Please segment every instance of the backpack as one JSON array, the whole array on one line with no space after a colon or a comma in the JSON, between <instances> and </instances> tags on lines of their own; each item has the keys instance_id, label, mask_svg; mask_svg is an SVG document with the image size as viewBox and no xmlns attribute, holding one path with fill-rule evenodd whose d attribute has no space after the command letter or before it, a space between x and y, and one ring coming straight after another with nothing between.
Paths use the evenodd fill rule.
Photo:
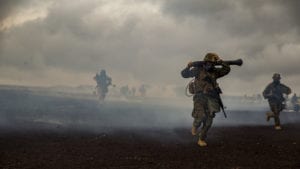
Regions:
<instances>
[{"instance_id":1,"label":"backpack","mask_svg":"<svg viewBox=\"0 0 300 169\"><path fill-rule=\"evenodd\" d=\"M187 84L185 92L186 96L190 97L195 95L196 93L195 79L193 79Z\"/></svg>"}]
</instances>

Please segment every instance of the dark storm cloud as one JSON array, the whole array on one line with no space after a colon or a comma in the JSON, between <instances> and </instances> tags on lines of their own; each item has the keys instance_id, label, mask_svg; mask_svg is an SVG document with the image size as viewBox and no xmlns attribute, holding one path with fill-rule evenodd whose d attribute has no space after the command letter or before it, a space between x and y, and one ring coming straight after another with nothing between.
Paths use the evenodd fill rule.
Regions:
<instances>
[{"instance_id":1,"label":"dark storm cloud","mask_svg":"<svg viewBox=\"0 0 300 169\"><path fill-rule=\"evenodd\" d=\"M281 0L277 1L265 0L267 1L253 1L249 0L235 1L230 0L228 1L220 1L216 0L208 1L186 0L188 1L172 0L174 1L165 1L162 10L167 14L175 18L180 22L185 19L192 18L196 21L201 19L205 20L207 29L216 30L221 30L226 34L230 35L232 39L241 39L241 43L239 47L243 48L243 52L246 56L259 58L268 43L276 43L279 47L288 42L285 40L278 39L279 36L287 34L289 32L299 32L300 28L300 23L299 21L300 13L298 9L300 2L296 0L286 1ZM298 35L292 42L299 42L300 39ZM252 41L249 43L247 39Z\"/></svg>"},{"instance_id":2,"label":"dark storm cloud","mask_svg":"<svg viewBox=\"0 0 300 169\"><path fill-rule=\"evenodd\" d=\"M29 21L19 26L13 27L5 32L4 38L1 42L2 53L0 57L1 61L1 65L10 66L23 71L33 71L30 73L37 73L51 69L61 69L65 72L74 73L89 73L97 71L101 68L112 70L118 73L122 72L133 78L140 79L146 83L151 82L155 79L159 81L163 80L165 76L160 76L152 69L155 67L159 70L163 70L167 61L176 54L176 41L169 38L168 34L175 30L169 30L168 26L156 24L157 20L151 17L125 11L121 14L126 16L114 16L118 9L103 13L102 8L108 3L101 1L89 1L69 3L69 1L56 1L47 9L48 13L46 18ZM170 74L179 73L172 69L168 69L164 71ZM125 6L128 3L123 2ZM147 78L144 74L148 74Z\"/></svg>"},{"instance_id":3,"label":"dark storm cloud","mask_svg":"<svg viewBox=\"0 0 300 169\"><path fill-rule=\"evenodd\" d=\"M242 71L238 73L239 77L252 80L259 76L266 75L276 71L292 75L299 74L297 59L294 54L290 54L289 50L298 50L297 45L300 41L299 33L300 27L299 21L300 13L298 9L300 2L296 0L288 1L273 1L269 0L265 1L253 1L249 0L235 1L222 1L216 0L208 1L188 0L186 1L175 0L171 1L166 1L162 7L163 12L181 23L186 21L199 22L203 19L206 27L213 32L222 32L228 37L221 43L235 43L234 40L240 41L228 50L234 50L235 47L246 61ZM219 42L211 45L218 45ZM247 76L242 75L247 72ZM294 45L294 48L288 47ZM211 36L216 36L212 34Z\"/></svg>"},{"instance_id":4,"label":"dark storm cloud","mask_svg":"<svg viewBox=\"0 0 300 169\"><path fill-rule=\"evenodd\" d=\"M0 66L9 68L14 75L21 71L32 76L54 69L53 79L59 75L59 71L68 75L78 76L80 80L79 74L91 74L105 67L114 79L121 79L127 83L136 82L176 85L183 86L186 81L182 80L179 73L188 61L202 59L206 52L212 51L218 53L224 59L230 59L243 58L245 63L242 68L234 68L229 78L225 78L225 85L232 86L227 79L239 82L238 86L251 82L262 83L263 79L269 79L272 73L277 72L295 77L299 76L298 61L298 53L300 53L299 22L298 1L252 1L248 0L238 1L231 0L227 1L219 1L215 0L207 1L190 0L182 1L177 0L167 1L100 1L92 0L71 2L68 0L61 1L46 1L52 4L44 10L48 11L45 17L29 20L21 24L9 28L1 33L0 48ZM26 9L29 3L38 2L33 0L21 6ZM2 70L1 77L10 78L8 74L4 76ZM241 87L236 87L232 90L243 90ZM12 4L10 9L16 8Z\"/></svg>"},{"instance_id":5,"label":"dark storm cloud","mask_svg":"<svg viewBox=\"0 0 300 169\"><path fill-rule=\"evenodd\" d=\"M64 71L73 72L84 72L89 73L104 68L121 72L128 72L127 74L146 83L155 81L163 81L172 75L177 76L180 69L175 67L180 66L178 61L182 58L172 59L177 56L184 56L182 45L188 46L185 42L181 42L181 37L185 37L184 30L178 32L174 26L168 26L162 18L160 22L150 16L146 16L135 14L130 14L122 18L120 25L118 20L111 19L109 14L95 15L96 8L102 7L102 3L94 1L75 3L69 6L68 1L60 1L51 6L48 10L48 14L46 19L31 21L11 30L6 39L12 43L22 47L19 49L12 49L15 48L7 44L10 58L3 58L2 64L10 65L25 69L41 68L46 69L48 67L64 69ZM166 68L166 63L172 65L172 69ZM115 11L111 11L113 16ZM9 38L14 36L14 40ZM38 60L40 62L33 62Z\"/></svg>"},{"instance_id":6,"label":"dark storm cloud","mask_svg":"<svg viewBox=\"0 0 300 169\"><path fill-rule=\"evenodd\" d=\"M12 13L15 12L16 7L23 4L21 3L24 3L24 0L1 0L0 3L0 23L1 23L3 19L4 19Z\"/></svg>"},{"instance_id":7,"label":"dark storm cloud","mask_svg":"<svg viewBox=\"0 0 300 169\"><path fill-rule=\"evenodd\" d=\"M19 27L13 28L7 34L6 41L17 46L13 46L7 43L7 50L10 54L10 58L7 57L3 58L2 63L7 65L12 64L12 66L17 64L19 68L30 69L40 65L35 65L34 61L38 59L40 60L41 67L48 66L52 67L65 68L66 71L70 69L73 71L90 71L95 69L97 63L103 61L102 58L107 57L105 45L110 45L108 41L114 41L113 37L104 37L107 36L111 36L111 33L118 34L118 31L114 32L110 30L114 25L104 17L100 17L93 21L93 23L84 20L85 16L90 14L101 3L95 3L94 1L86 3L75 3L71 4L67 1L60 1L53 4L49 9L48 16L42 20L36 20L28 22ZM115 34L115 37L122 38ZM107 38L107 43L105 43L105 38ZM6 64L4 59L7 59ZM98 40L100 39L104 42Z\"/></svg>"},{"instance_id":8,"label":"dark storm cloud","mask_svg":"<svg viewBox=\"0 0 300 169\"><path fill-rule=\"evenodd\" d=\"M240 1L226 0L214 0L208 1L188 0L186 1L174 0L172 1L165 1L162 9L166 14L170 14L179 19L183 19L188 17L203 18L208 22L208 27L221 27L233 35L245 35L260 32L271 34L272 33L279 33L290 30L292 28L300 29L299 19L300 13L298 9L300 2L296 0L286 1L283 0L275 1L268 0L264 1L260 1L244 0Z\"/></svg>"}]
</instances>

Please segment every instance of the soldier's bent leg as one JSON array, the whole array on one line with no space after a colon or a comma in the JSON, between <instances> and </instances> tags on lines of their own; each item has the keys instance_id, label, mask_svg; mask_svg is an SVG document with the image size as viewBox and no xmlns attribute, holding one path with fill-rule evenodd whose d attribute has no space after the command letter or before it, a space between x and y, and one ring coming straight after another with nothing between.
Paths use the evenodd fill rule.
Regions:
<instances>
[{"instance_id":1,"label":"soldier's bent leg","mask_svg":"<svg viewBox=\"0 0 300 169\"><path fill-rule=\"evenodd\" d=\"M202 127L200 132L199 135L199 139L201 140L205 140L207 137L207 133L210 128L211 128L213 121L214 116L212 115L208 115L205 119L205 121L203 123L203 127Z\"/></svg>"},{"instance_id":2,"label":"soldier's bent leg","mask_svg":"<svg viewBox=\"0 0 300 169\"><path fill-rule=\"evenodd\" d=\"M203 119L201 118L194 118L193 125L194 127L199 128L200 127L202 122L203 122Z\"/></svg>"},{"instance_id":3,"label":"soldier's bent leg","mask_svg":"<svg viewBox=\"0 0 300 169\"><path fill-rule=\"evenodd\" d=\"M280 117L279 119L280 111L282 111L283 108L281 103L279 102L273 102L275 103L270 103L270 105L271 109L274 114L275 129L277 130L281 130Z\"/></svg>"},{"instance_id":4,"label":"soldier's bent leg","mask_svg":"<svg viewBox=\"0 0 300 169\"><path fill-rule=\"evenodd\" d=\"M193 125L191 131L192 135L196 135L197 133L197 129L202 125L204 126L205 125L206 117L204 114L201 116L196 117L198 118L194 118Z\"/></svg>"},{"instance_id":5,"label":"soldier's bent leg","mask_svg":"<svg viewBox=\"0 0 300 169\"><path fill-rule=\"evenodd\" d=\"M214 97L207 96L207 97L206 118L204 123L203 121L203 126L200 133L199 138L200 140L204 140L206 139L208 130L211 128L213 121L214 116L215 118L215 113L220 111L220 106L217 99L213 98Z\"/></svg>"},{"instance_id":6,"label":"soldier's bent leg","mask_svg":"<svg viewBox=\"0 0 300 169\"><path fill-rule=\"evenodd\" d=\"M275 126L280 126L281 124L280 123L279 112L275 112L274 114L274 118Z\"/></svg>"},{"instance_id":7,"label":"soldier's bent leg","mask_svg":"<svg viewBox=\"0 0 300 169\"><path fill-rule=\"evenodd\" d=\"M272 112L267 112L266 115L267 116L266 119L268 122L270 119L270 118L274 117L274 113Z\"/></svg>"},{"instance_id":8,"label":"soldier's bent leg","mask_svg":"<svg viewBox=\"0 0 300 169\"><path fill-rule=\"evenodd\" d=\"M194 118L193 125L191 131L192 135L195 135L193 136L197 135L197 129L200 127L203 120L200 118Z\"/></svg>"},{"instance_id":9,"label":"soldier's bent leg","mask_svg":"<svg viewBox=\"0 0 300 169\"><path fill-rule=\"evenodd\" d=\"M280 120L279 118L280 112L282 109L281 103L273 103L272 106L272 108L271 108L274 114L274 117L275 127L277 126L276 130L277 129L279 129L280 124Z\"/></svg>"},{"instance_id":10,"label":"soldier's bent leg","mask_svg":"<svg viewBox=\"0 0 300 169\"><path fill-rule=\"evenodd\" d=\"M192 114L192 115L194 119L193 126L191 131L192 135L196 135L197 134L197 130L201 125L202 123L205 119L205 104L206 100L204 99L195 99L194 102L194 108Z\"/></svg>"}]
</instances>

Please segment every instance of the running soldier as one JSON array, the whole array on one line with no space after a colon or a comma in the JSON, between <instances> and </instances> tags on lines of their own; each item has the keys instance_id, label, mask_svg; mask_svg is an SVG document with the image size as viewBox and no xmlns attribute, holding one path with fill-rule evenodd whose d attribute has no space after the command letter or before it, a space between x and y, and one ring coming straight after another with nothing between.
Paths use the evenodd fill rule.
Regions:
<instances>
[{"instance_id":1,"label":"running soldier","mask_svg":"<svg viewBox=\"0 0 300 169\"><path fill-rule=\"evenodd\" d=\"M285 85L280 83L281 78L280 74L276 73L273 76L273 82L268 85L263 92L263 95L265 99L268 99L269 104L271 111L266 113L267 119L268 122L271 119L269 118L274 118L275 124L275 129L277 130L281 130L280 118L279 117L280 113L285 107L284 101L285 101L283 94L289 95L291 93L291 89Z\"/></svg>"},{"instance_id":2,"label":"running soldier","mask_svg":"<svg viewBox=\"0 0 300 169\"><path fill-rule=\"evenodd\" d=\"M218 55L214 53L207 53L205 57L203 62L199 61L198 63L204 63L200 65L195 62L190 62L185 69L183 69L181 73L182 77L187 78L196 78L192 84L189 84L189 89L192 94L194 94L193 100L194 102L194 107L192 112L192 116L194 119L193 125L191 131L192 135L197 135L198 128L202 125L199 135L198 145L202 147L207 145L206 141L208 131L212 125L215 113L220 112L221 105L223 107L220 97L221 90L216 80L226 75L231 71L230 66L227 62L222 61ZM217 64L222 66L219 68L215 67Z\"/></svg>"},{"instance_id":3,"label":"running soldier","mask_svg":"<svg viewBox=\"0 0 300 169\"><path fill-rule=\"evenodd\" d=\"M95 75L94 80L96 81L97 85L96 87L98 96L100 101L103 102L105 98L108 91L108 88L111 84L112 86L112 79L108 76L107 75L105 70L101 70L99 75L99 73L98 73Z\"/></svg>"}]
</instances>

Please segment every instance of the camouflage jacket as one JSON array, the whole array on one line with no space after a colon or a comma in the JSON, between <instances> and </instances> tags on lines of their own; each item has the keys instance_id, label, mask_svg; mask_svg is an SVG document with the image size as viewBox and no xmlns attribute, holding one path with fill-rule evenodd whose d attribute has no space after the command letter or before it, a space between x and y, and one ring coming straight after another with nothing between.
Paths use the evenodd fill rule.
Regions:
<instances>
[{"instance_id":1,"label":"camouflage jacket","mask_svg":"<svg viewBox=\"0 0 300 169\"><path fill-rule=\"evenodd\" d=\"M285 85L280 83L278 84L276 84L272 82L273 83L271 83L267 86L263 92L263 94L264 98L269 100L271 102L283 102L285 100L283 96L283 94L289 94L291 93L291 89Z\"/></svg>"},{"instance_id":2,"label":"camouflage jacket","mask_svg":"<svg viewBox=\"0 0 300 169\"><path fill-rule=\"evenodd\" d=\"M209 72L204 69L203 66L195 67L190 67L192 68L187 67L184 69L183 69L181 73L182 77L186 78L190 78L195 77L195 82L194 80L195 86L195 93L197 93L210 94L210 93L215 91L215 89L219 88L217 81L217 79L226 75L231 71L229 70L231 70L229 65L225 63L222 63L222 67L220 68L214 67L212 71L209 71Z\"/></svg>"}]
</instances>

